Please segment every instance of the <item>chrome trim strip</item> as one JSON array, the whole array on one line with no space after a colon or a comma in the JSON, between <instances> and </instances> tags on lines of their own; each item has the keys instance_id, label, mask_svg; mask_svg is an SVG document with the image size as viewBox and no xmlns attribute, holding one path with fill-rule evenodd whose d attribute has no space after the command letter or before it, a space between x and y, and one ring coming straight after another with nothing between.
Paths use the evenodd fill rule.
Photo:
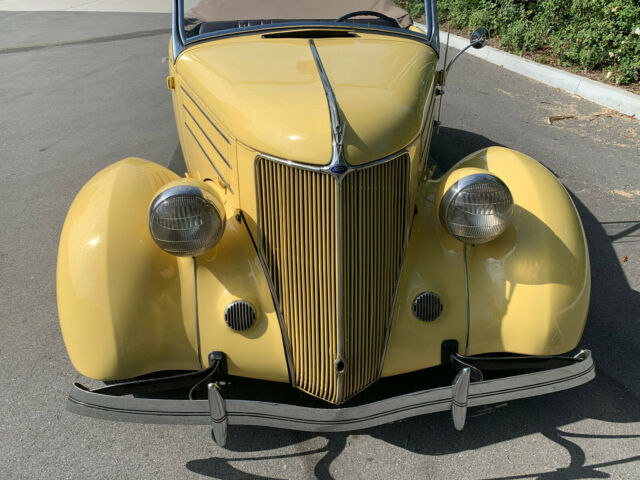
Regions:
<instances>
[{"instance_id":1,"label":"chrome trim strip","mask_svg":"<svg viewBox=\"0 0 640 480\"><path fill-rule=\"evenodd\" d=\"M197 273L197 266L196 257L192 257L193 262L194 284L194 298L195 306L194 304L195 316L195 328L197 348L198 361L199 369L203 370L201 355L201 344L199 322L198 290Z\"/></svg>"},{"instance_id":2,"label":"chrome trim strip","mask_svg":"<svg viewBox=\"0 0 640 480\"><path fill-rule=\"evenodd\" d=\"M328 103L332 134L332 155L330 163L328 167L328 172L336 178L340 184L348 169L348 165L344 157L343 150L344 122L341 126L339 115L339 106L334 92L332 88L313 39L309 39L309 43L322 84L324 88Z\"/></svg>"},{"instance_id":3,"label":"chrome trim strip","mask_svg":"<svg viewBox=\"0 0 640 480\"><path fill-rule=\"evenodd\" d=\"M197 121L189 110L186 105L182 104L183 107L193 121L198 127L208 141L214 149L219 156L230 169L232 169L232 167L225 157L222 154L207 134L202 127Z\"/></svg>"},{"instance_id":4,"label":"chrome trim strip","mask_svg":"<svg viewBox=\"0 0 640 480\"><path fill-rule=\"evenodd\" d=\"M277 317L279 323L288 370L290 383L293 387L296 387L292 356L279 303L274 286L261 251L254 238L242 211L239 214L246 229L252 244L260 262L269 288ZM256 227L260 236L259 222ZM257 177L254 170L254 175L256 178L256 185L257 183Z\"/></svg>"},{"instance_id":5,"label":"chrome trim strip","mask_svg":"<svg viewBox=\"0 0 640 480\"><path fill-rule=\"evenodd\" d=\"M338 295L337 304L338 308L337 315L338 319L337 326L337 356L334 362L335 369L337 374L337 390L336 403L341 403L345 401L344 394L344 389L345 373L351 359L344 359L344 352L345 348L344 335L344 267L343 214L343 206L344 202L343 195L342 181L346 175L347 171L338 177L334 177L336 180L336 195L337 199L336 204L337 255L338 270L337 275L337 287ZM342 166L344 159L342 151L342 138L341 136L339 147L340 154L338 160L332 161L330 168L335 168L335 166ZM344 367L340 370L336 367L340 364Z\"/></svg>"},{"instance_id":6,"label":"chrome trim strip","mask_svg":"<svg viewBox=\"0 0 640 480\"><path fill-rule=\"evenodd\" d=\"M464 273L465 283L466 305L466 328L465 355L468 355L470 336L470 294L468 272L467 250L467 246L466 242L463 246L463 253Z\"/></svg>"},{"instance_id":7,"label":"chrome trim strip","mask_svg":"<svg viewBox=\"0 0 640 480\"><path fill-rule=\"evenodd\" d=\"M408 250L409 241L413 228L414 221L417 214L414 210L414 213L411 217L410 223L406 232L405 244L403 248L403 253L397 279L396 280L393 298L385 333L385 337L378 375L376 381L381 378L387 351L388 347L393 318L395 313L395 309L399 287ZM410 196L408 195L407 201L409 202ZM409 175L409 181L410 182L411 175Z\"/></svg>"},{"instance_id":8,"label":"chrome trim strip","mask_svg":"<svg viewBox=\"0 0 640 480\"><path fill-rule=\"evenodd\" d=\"M223 138L228 144L231 144L230 140L229 140L215 123L211 119L208 115L200 106L198 102L196 102L192 95L181 85L180 88L183 92L194 104L203 115Z\"/></svg>"},{"instance_id":9,"label":"chrome trim strip","mask_svg":"<svg viewBox=\"0 0 640 480\"><path fill-rule=\"evenodd\" d=\"M305 170L328 174L336 177L332 173L328 171L328 165L321 166L304 164L263 153L257 153L257 154L254 160L261 157L281 164ZM361 170L377 166L381 164L386 163L408 153L407 147L405 147L400 150L392 154L372 162L360 165L356 165L348 164L348 171ZM408 144L411 145L415 139Z\"/></svg>"},{"instance_id":10,"label":"chrome trim strip","mask_svg":"<svg viewBox=\"0 0 640 480\"><path fill-rule=\"evenodd\" d=\"M332 158L325 172L333 176L336 181L336 200L337 257L337 289L338 293L337 306L337 356L334 361L337 377L337 391L336 400L338 404L344 401L344 377L346 368L338 369L337 365L347 365L344 356L344 317L343 284L344 280L343 239L343 221L342 217L343 201L342 181L350 170L344 157L343 146L344 124L340 125L339 106L313 39L309 39L309 44L324 88L328 103L332 133Z\"/></svg>"},{"instance_id":11,"label":"chrome trim strip","mask_svg":"<svg viewBox=\"0 0 640 480\"><path fill-rule=\"evenodd\" d=\"M184 122L185 127L187 128L205 156L207 158L211 165L230 192L233 194L235 193L213 162L209 156L206 151L202 146L193 132L186 122Z\"/></svg>"},{"instance_id":12,"label":"chrome trim strip","mask_svg":"<svg viewBox=\"0 0 640 480\"><path fill-rule=\"evenodd\" d=\"M356 407L338 408L311 408L294 405L250 400L222 399L228 425L254 425L314 432L334 432L358 430L434 412L446 411L452 408L452 386L446 386L405 394ZM212 424L212 409L208 400L167 400L108 395L93 392L78 384L74 384L67 402L67 411L78 414L112 420L153 423L192 424ZM498 403L560 391L579 386L595 378L595 367L590 350L584 350L572 357L579 361L568 366L527 374L470 383L467 400L467 407ZM225 415L213 419L224 422Z\"/></svg>"},{"instance_id":13,"label":"chrome trim strip","mask_svg":"<svg viewBox=\"0 0 640 480\"><path fill-rule=\"evenodd\" d=\"M432 94L435 87L435 80L430 89L429 94L432 100L431 101L428 108L428 112L426 115L427 120L424 127L428 126L428 131L427 128L420 129L423 134L423 138L421 141L420 159L418 165L418 169L422 165L418 181L418 186L425 181L430 167L429 162L429 155L434 129L433 124L433 120L435 113L435 109L436 95Z\"/></svg>"}]
</instances>

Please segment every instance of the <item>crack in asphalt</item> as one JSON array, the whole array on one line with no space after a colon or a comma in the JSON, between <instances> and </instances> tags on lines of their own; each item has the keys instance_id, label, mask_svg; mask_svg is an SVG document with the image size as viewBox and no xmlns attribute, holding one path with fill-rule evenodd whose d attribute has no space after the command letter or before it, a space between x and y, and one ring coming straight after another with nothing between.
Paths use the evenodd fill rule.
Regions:
<instances>
[{"instance_id":1,"label":"crack in asphalt","mask_svg":"<svg viewBox=\"0 0 640 480\"><path fill-rule=\"evenodd\" d=\"M172 32L170 28L162 28L164 29L147 30L127 33L123 34L85 39L36 45L3 49L0 49L0 55L7 54L25 52L50 48L89 44L106 43L145 37L168 34Z\"/></svg>"}]
</instances>

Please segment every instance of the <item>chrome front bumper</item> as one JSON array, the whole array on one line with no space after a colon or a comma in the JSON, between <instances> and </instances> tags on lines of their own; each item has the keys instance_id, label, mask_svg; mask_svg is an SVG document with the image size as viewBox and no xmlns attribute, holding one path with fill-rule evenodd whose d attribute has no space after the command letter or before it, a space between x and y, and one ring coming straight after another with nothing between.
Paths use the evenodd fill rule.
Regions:
<instances>
[{"instance_id":1,"label":"chrome front bumper","mask_svg":"<svg viewBox=\"0 0 640 480\"><path fill-rule=\"evenodd\" d=\"M362 429L429 413L451 410L455 427L460 430L464 426L467 408L556 392L581 385L595 378L595 367L590 350L583 350L573 357L576 362L563 367L491 380L472 382L470 368L462 368L451 385L402 395L355 407L341 408L312 408L279 403L249 400L223 399L216 384L210 383L208 389L208 400L174 400L139 398L128 396L117 396L91 391L76 382L69 396L66 408L71 412L88 416L113 420L152 423L211 424L214 438L221 446L226 443L227 425L252 425L315 432L338 432Z\"/></svg>"}]
</instances>

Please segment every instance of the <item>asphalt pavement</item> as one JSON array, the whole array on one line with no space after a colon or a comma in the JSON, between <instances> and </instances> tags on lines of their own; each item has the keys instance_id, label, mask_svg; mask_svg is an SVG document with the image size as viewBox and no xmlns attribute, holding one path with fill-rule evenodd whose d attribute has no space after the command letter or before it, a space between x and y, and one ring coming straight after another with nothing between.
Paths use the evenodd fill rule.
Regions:
<instances>
[{"instance_id":1,"label":"asphalt pavement","mask_svg":"<svg viewBox=\"0 0 640 480\"><path fill-rule=\"evenodd\" d=\"M593 274L591 310L582 345L593 350L598 378L589 384L565 392L470 410L465 431L456 433L448 413L430 415L350 434L316 434L250 427L230 427L227 450L212 443L208 427L128 424L77 417L63 410L71 382L81 379L68 360L58 325L55 290L56 246L67 209L81 186L100 169L128 155L146 158L182 172L182 163L169 95L165 85L169 18L167 14L0 12L0 367L0 479L249 478L270 478L571 479L602 478L637 480L640 474L640 122L470 57L462 57L452 69L442 109L443 126L434 141L433 155L444 168L476 149L497 144L517 149L541 161L559 177L574 199L588 236ZM548 125L550 116L571 116Z\"/></svg>"}]
</instances>

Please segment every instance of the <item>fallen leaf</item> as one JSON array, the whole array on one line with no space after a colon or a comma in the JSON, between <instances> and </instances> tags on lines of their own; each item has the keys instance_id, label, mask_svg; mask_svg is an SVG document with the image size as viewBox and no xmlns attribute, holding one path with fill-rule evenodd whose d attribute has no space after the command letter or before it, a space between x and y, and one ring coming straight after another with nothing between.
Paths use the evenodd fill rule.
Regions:
<instances>
[{"instance_id":1,"label":"fallen leaf","mask_svg":"<svg viewBox=\"0 0 640 480\"><path fill-rule=\"evenodd\" d=\"M551 116L547 117L546 122L547 124L552 125L554 122L562 120L571 119L575 118L575 115L558 115L556 116Z\"/></svg>"},{"instance_id":2,"label":"fallen leaf","mask_svg":"<svg viewBox=\"0 0 640 480\"><path fill-rule=\"evenodd\" d=\"M589 121L593 121L600 117L608 117L610 118L614 116L616 112L601 112L590 115L587 117Z\"/></svg>"},{"instance_id":3,"label":"fallen leaf","mask_svg":"<svg viewBox=\"0 0 640 480\"><path fill-rule=\"evenodd\" d=\"M622 262L627 262L628 260L628 256L623 256L622 258Z\"/></svg>"},{"instance_id":4,"label":"fallen leaf","mask_svg":"<svg viewBox=\"0 0 640 480\"><path fill-rule=\"evenodd\" d=\"M635 195L633 193L620 189L616 189L612 190L612 193L629 198L631 198Z\"/></svg>"}]
</instances>

